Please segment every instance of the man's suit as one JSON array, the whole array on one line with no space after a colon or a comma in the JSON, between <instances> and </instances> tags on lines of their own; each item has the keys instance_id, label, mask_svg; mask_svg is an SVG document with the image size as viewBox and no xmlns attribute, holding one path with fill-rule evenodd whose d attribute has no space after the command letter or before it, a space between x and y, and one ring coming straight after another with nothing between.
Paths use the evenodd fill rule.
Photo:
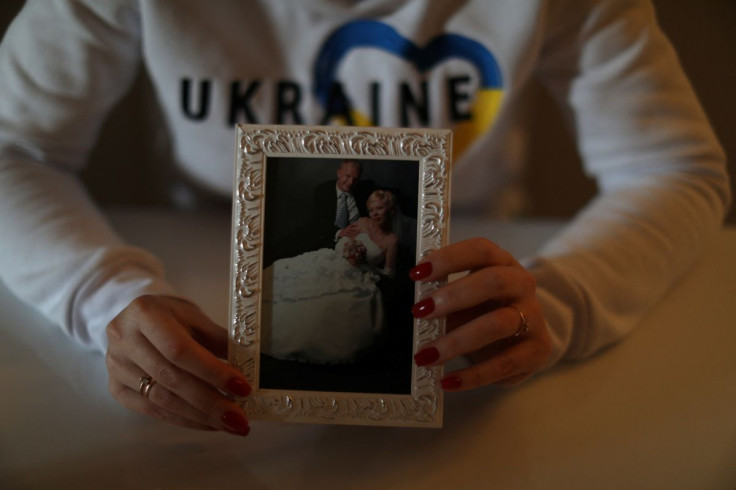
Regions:
<instances>
[{"instance_id":1,"label":"man's suit","mask_svg":"<svg viewBox=\"0 0 736 490\"><path fill-rule=\"evenodd\" d=\"M334 248L335 236L339 229L335 224L337 209L337 202L336 179L319 184L315 189L314 198L313 219L311 223L311 229L308 233L310 237L303 237L310 242L310 249L327 248ZM376 187L372 181L357 181L351 193L355 201L360 216L368 216L366 201Z\"/></svg>"}]
</instances>

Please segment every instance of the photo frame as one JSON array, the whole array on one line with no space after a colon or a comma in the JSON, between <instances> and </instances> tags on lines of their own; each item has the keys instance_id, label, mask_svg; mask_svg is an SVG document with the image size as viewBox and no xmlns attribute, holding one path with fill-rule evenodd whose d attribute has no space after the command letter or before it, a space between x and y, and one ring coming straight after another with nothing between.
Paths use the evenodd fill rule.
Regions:
<instances>
[{"instance_id":1,"label":"photo frame","mask_svg":"<svg viewBox=\"0 0 736 490\"><path fill-rule=\"evenodd\" d=\"M442 367L417 367L412 358L421 345L445 333L445 319L413 319L410 306L444 283L413 283L407 273L425 254L448 244L451 148L450 130L351 127L238 125L234 180L230 296L229 361L246 375L253 388L252 394L239 400L250 419L315 423L389 426L442 427L443 393L440 386ZM346 226L345 214L353 216ZM349 188L346 198L337 197Z\"/></svg>"}]
</instances>

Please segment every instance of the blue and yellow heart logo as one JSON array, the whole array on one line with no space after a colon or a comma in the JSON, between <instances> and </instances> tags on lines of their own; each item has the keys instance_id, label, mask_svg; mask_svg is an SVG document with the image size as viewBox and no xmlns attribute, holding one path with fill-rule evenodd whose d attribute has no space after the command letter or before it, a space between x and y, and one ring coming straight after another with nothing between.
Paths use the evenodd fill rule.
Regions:
<instances>
[{"instance_id":1,"label":"blue and yellow heart logo","mask_svg":"<svg viewBox=\"0 0 736 490\"><path fill-rule=\"evenodd\" d=\"M454 123L453 157L457 158L480 136L489 130L496 118L503 96L502 76L496 59L487 48L475 40L456 34L442 34L432 39L423 46L419 46L397 32L393 27L377 21L361 20L342 25L328 37L319 53L314 66L314 95L328 113L333 115L329 122L343 124L349 123L364 126L373 126L377 123L369 116L367 111L362 111L353 106L348 95L334 96L338 73L348 55L360 49L376 50L396 57L411 65L423 77L444 63L453 60L459 60L473 67L478 85L473 98L469 102L468 116Z\"/></svg>"}]
</instances>

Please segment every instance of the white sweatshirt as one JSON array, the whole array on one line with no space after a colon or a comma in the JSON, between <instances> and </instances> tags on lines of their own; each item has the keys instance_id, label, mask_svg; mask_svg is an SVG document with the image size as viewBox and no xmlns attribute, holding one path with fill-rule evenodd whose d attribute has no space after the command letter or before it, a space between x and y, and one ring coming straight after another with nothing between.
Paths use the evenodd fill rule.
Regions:
<instances>
[{"instance_id":1,"label":"white sweatshirt","mask_svg":"<svg viewBox=\"0 0 736 490\"><path fill-rule=\"evenodd\" d=\"M233 127L236 122L303 124L337 123L443 127L454 129L453 210L487 209L519 169L514 155L523 139L514 124L523 87L533 75L542 78L565 108L588 173L596 177L601 193L537 255L524 260L538 282L538 294L555 344L549 366L563 358L582 358L623 337L693 262L720 226L729 200L725 158L671 48L657 26L651 4L637 0L412 0L204 1L198 0L29 0L6 34L0 53L0 277L17 294L86 345L106 350L105 325L132 300L143 293L175 294L155 257L121 242L87 198L74 173L82 167L109 110L129 88L142 62L151 77L171 133L179 166L202 185L224 195L231 194Z\"/></svg>"}]
</instances>

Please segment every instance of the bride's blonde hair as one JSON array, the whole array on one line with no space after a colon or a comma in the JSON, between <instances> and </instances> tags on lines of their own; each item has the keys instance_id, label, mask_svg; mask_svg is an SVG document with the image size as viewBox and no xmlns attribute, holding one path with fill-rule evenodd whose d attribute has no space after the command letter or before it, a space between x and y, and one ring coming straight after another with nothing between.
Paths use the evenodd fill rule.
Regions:
<instances>
[{"instance_id":1,"label":"bride's blonde hair","mask_svg":"<svg viewBox=\"0 0 736 490\"><path fill-rule=\"evenodd\" d=\"M383 201L389 210L393 213L395 209L395 200L394 195L390 191L382 190L376 190L369 196L366 202L367 206L370 206L371 203L378 200Z\"/></svg>"}]
</instances>

